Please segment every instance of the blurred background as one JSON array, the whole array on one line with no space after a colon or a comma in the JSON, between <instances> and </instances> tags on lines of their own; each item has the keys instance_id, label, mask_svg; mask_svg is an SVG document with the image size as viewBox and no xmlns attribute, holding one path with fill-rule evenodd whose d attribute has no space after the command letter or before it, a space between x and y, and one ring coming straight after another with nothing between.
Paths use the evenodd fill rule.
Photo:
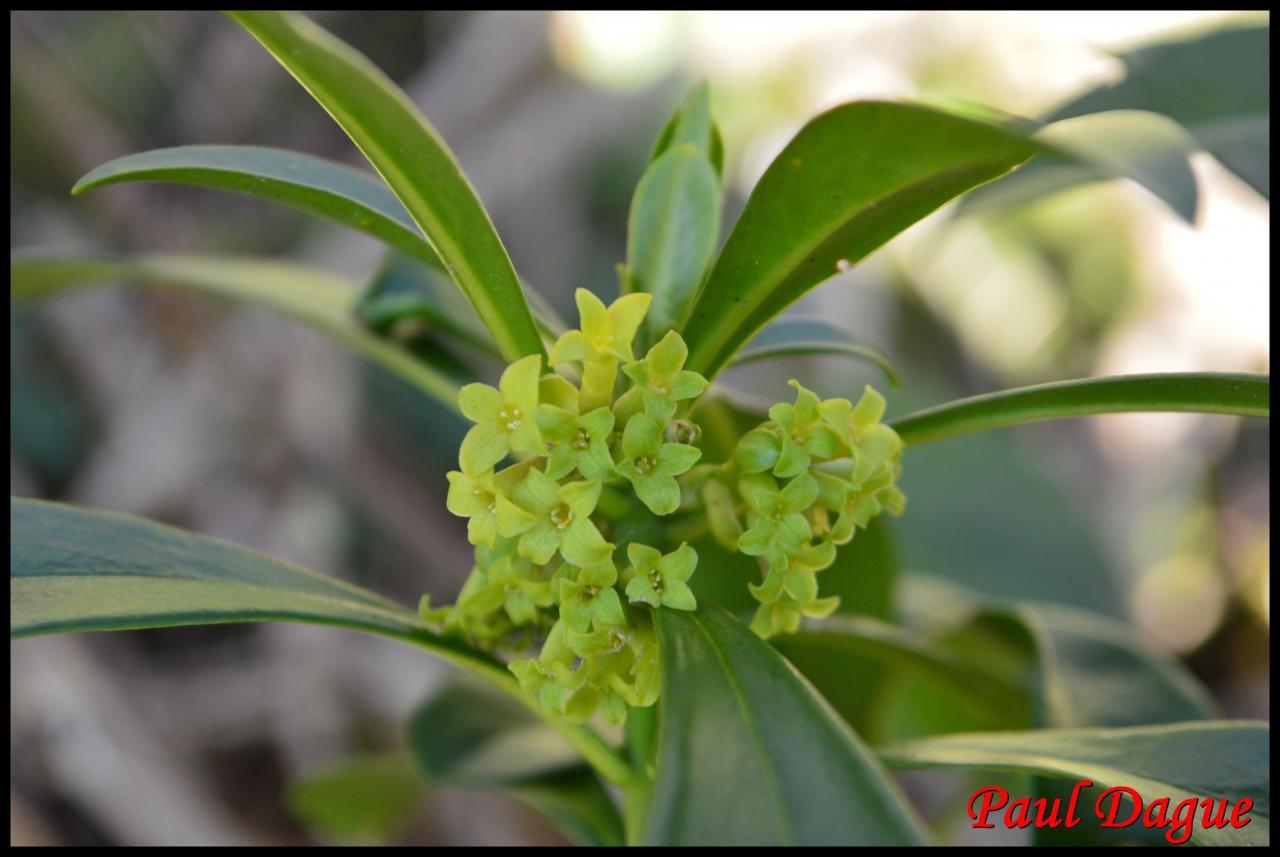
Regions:
<instances>
[{"instance_id":1,"label":"blurred background","mask_svg":"<svg viewBox=\"0 0 1280 857\"><path fill-rule=\"evenodd\" d=\"M661 124L697 80L708 79L727 154L725 223L732 225L753 183L794 132L820 110L856 98L913 99L964 111L979 105L1030 118L1125 72L1117 52L1237 21L1224 12L1009 13L328 13L313 18L365 53L405 89L451 145L490 212L520 273L570 319L575 286L615 295L631 194ZM319 334L264 312L169 292L106 288L11 307L11 492L139 514L249 546L364 584L406 602L452 600L471 565L464 523L444 511L445 477L463 427L444 411ZM358 752L396 747L406 715L449 671L413 649L341 629L266 624L42 638L11 643L11 843L20 844L305 843L314 839L280 804L284 783ZM1269 719L1269 421L1193 415L1125 415L1035 425L910 449L904 463L908 513L893 524L910 581L945 580L988 595L1064 602L1117 617L1187 664L1209 687L1226 717ZM1192 161L1201 187L1199 223L1192 229L1131 181L1100 183L982 217L948 206L794 308L830 317L890 354L904 382L887 392L891 416L972 393L1057 379L1142 371L1269 370L1269 205L1263 194L1209 154ZM11 12L11 247L284 256L363 281L377 268L381 249L372 239L270 204L210 190L159 185L114 186L72 199L68 188L94 165L134 151L197 142L289 147L363 167L359 154L328 117L251 38L222 16L196 12ZM408 844L558 843L557 833L504 796L439 791L399 841ZM871 366L811 357L729 371L723 379L771 401L789 398L790 376L832 397L884 383Z\"/></svg>"}]
</instances>

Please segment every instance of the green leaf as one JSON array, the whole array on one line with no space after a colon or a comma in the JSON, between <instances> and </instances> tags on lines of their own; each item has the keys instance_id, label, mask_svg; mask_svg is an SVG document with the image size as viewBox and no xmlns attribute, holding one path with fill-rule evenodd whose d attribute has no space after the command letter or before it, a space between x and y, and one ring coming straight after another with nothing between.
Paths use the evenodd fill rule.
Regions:
<instances>
[{"instance_id":1,"label":"green leaf","mask_svg":"<svg viewBox=\"0 0 1280 857\"><path fill-rule=\"evenodd\" d=\"M474 788L501 785L582 764L581 758L558 733L548 727L519 702L472 681L460 680L452 682L423 702L413 715L408 726L408 741L419 769L430 783Z\"/></svg>"},{"instance_id":2,"label":"green leaf","mask_svg":"<svg viewBox=\"0 0 1280 857\"><path fill-rule=\"evenodd\" d=\"M765 171L696 299L684 333L691 351L689 368L711 378L755 332L804 293L870 253L899 232L959 194L1007 172L1040 150L1020 133L919 106L876 102L860 102L837 107L808 123Z\"/></svg>"},{"instance_id":3,"label":"green leaf","mask_svg":"<svg viewBox=\"0 0 1280 857\"><path fill-rule=\"evenodd\" d=\"M254 146L190 145L137 153L110 161L89 172L77 182L71 193L75 194L106 185L137 181L182 183L241 192L298 208L368 234L442 271L440 260L394 193L379 178L331 161L296 152Z\"/></svg>"},{"instance_id":4,"label":"green leaf","mask_svg":"<svg viewBox=\"0 0 1280 857\"><path fill-rule=\"evenodd\" d=\"M357 757L289 782L284 795L284 802L290 814L305 827L324 838L382 845L403 831L412 818L414 809L425 793L424 785L408 758L396 754Z\"/></svg>"},{"instance_id":5,"label":"green leaf","mask_svg":"<svg viewBox=\"0 0 1280 857\"><path fill-rule=\"evenodd\" d=\"M458 387L449 377L424 363L399 346L368 331L354 319L355 293L353 285L334 275L286 263L253 259L187 256L145 256L130 258L36 254L23 252L11 254L11 299L37 298L63 288L135 279L149 285L181 287L265 306L330 334L456 412Z\"/></svg>"},{"instance_id":6,"label":"green leaf","mask_svg":"<svg viewBox=\"0 0 1280 857\"><path fill-rule=\"evenodd\" d=\"M429 631L413 611L372 592L231 544L134 517L35 500L11 498L11 637L73 631L110 630L253 621L289 620L346 626L407 640L437 651L450 659L492 664L491 660L460 644L438 637Z\"/></svg>"},{"instance_id":7,"label":"green leaf","mask_svg":"<svg viewBox=\"0 0 1280 857\"><path fill-rule=\"evenodd\" d=\"M366 58L298 13L248 11L229 13L293 75L339 124L396 194L473 305L504 357L511 361L530 354L546 355L513 266L484 208L446 144L402 91Z\"/></svg>"},{"instance_id":8,"label":"green leaf","mask_svg":"<svg viewBox=\"0 0 1280 857\"><path fill-rule=\"evenodd\" d=\"M1199 148L1196 141L1179 123L1152 111L1114 110L1060 120L1036 131L1031 137L1053 150L1002 181L981 189L963 203L968 210L978 211L1019 205L1047 195L1092 182L1116 178L1131 178L1152 193L1189 224L1196 224L1199 189L1188 158Z\"/></svg>"},{"instance_id":9,"label":"green leaf","mask_svg":"<svg viewBox=\"0 0 1280 857\"><path fill-rule=\"evenodd\" d=\"M1263 722L1221 721L1130 728L1042 730L1018 733L969 733L921 739L879 750L880 758L893 767L976 767L1093 780L1095 790L1122 785L1137 790L1145 803L1165 796L1172 806L1191 797L1223 799L1232 804L1245 797L1254 802L1249 824L1243 828L1205 829L1196 824L1191 841L1206 845L1269 845L1269 725Z\"/></svg>"},{"instance_id":10,"label":"green leaf","mask_svg":"<svg viewBox=\"0 0 1280 857\"><path fill-rule=\"evenodd\" d=\"M1171 412L1202 412L1269 417L1269 374L1241 373L1168 373L1083 379L1035 385L966 398L901 417L889 422L905 443L911 445L1040 420L1111 413L1142 411Z\"/></svg>"},{"instance_id":11,"label":"green leaf","mask_svg":"<svg viewBox=\"0 0 1280 857\"><path fill-rule=\"evenodd\" d=\"M704 606L695 613L666 610L654 612L662 647L664 685L659 721L657 776L644 829L644 840L651 844L920 844L925 840L908 805L853 732L833 712L774 651L725 611Z\"/></svg>"},{"instance_id":12,"label":"green leaf","mask_svg":"<svg viewBox=\"0 0 1280 857\"><path fill-rule=\"evenodd\" d=\"M637 187L629 216L628 241L629 284L632 290L652 293L654 297L646 319L649 341L657 341L667 331L679 326L712 257L719 234L720 190L716 174L707 158L690 144L670 148L649 166Z\"/></svg>"},{"instance_id":13,"label":"green leaf","mask_svg":"<svg viewBox=\"0 0 1280 857\"><path fill-rule=\"evenodd\" d=\"M899 386L899 378L889 359L880 350L859 342L853 334L838 326L818 318L796 317L784 317L771 322L752 338L734 357L729 365L736 366L760 360L786 356L837 354L870 361L875 364L894 387Z\"/></svg>"},{"instance_id":14,"label":"green leaf","mask_svg":"<svg viewBox=\"0 0 1280 857\"><path fill-rule=\"evenodd\" d=\"M708 84L704 82L695 87L664 125L655 142L649 161L655 161L671 148L685 144L692 145L711 162L718 177L723 175L723 144L720 132L711 115L710 108L710 90Z\"/></svg>"},{"instance_id":15,"label":"green leaf","mask_svg":"<svg viewBox=\"0 0 1280 857\"><path fill-rule=\"evenodd\" d=\"M1269 196L1269 102L1270 56L1269 20L1237 20L1226 26L1145 45L1121 55L1127 72L1119 82L1103 85L1074 98L1051 113L1050 121L1103 111L1122 109L1151 111L1168 116L1187 128L1197 141L1264 196Z\"/></svg>"},{"instance_id":16,"label":"green leaf","mask_svg":"<svg viewBox=\"0 0 1280 857\"><path fill-rule=\"evenodd\" d=\"M612 802L595 775L581 763L581 757L556 733L531 714L524 706L476 682L453 682L419 706L408 726L409 743L419 770L432 785L468 788L497 787L546 817L571 840L584 845L620 845L624 841L622 823Z\"/></svg>"},{"instance_id":17,"label":"green leaf","mask_svg":"<svg viewBox=\"0 0 1280 857\"><path fill-rule=\"evenodd\" d=\"M393 331L397 323L407 319L421 320L429 329L437 329L485 353L499 357L497 349L472 306L458 291L455 285L444 272L423 264L412 258L393 251L386 255L382 265L365 287L354 310L367 326L384 333ZM564 323L540 295L526 286L536 321L546 335L555 336L564 330Z\"/></svg>"}]
</instances>

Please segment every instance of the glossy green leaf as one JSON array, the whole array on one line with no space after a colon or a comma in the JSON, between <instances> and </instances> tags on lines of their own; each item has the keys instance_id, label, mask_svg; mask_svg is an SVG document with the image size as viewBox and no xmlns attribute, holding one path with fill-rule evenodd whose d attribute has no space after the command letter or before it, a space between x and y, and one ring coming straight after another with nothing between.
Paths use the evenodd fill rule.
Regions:
<instances>
[{"instance_id":1,"label":"glossy green leaf","mask_svg":"<svg viewBox=\"0 0 1280 857\"><path fill-rule=\"evenodd\" d=\"M1166 39L1120 54L1127 73L1117 82L1103 85L1072 99L1049 114L1049 121L1116 109L1143 110L1163 114L1184 125L1199 143L1263 195L1269 197L1269 107L1270 51L1269 20L1238 20L1214 29Z\"/></svg>"},{"instance_id":2,"label":"glossy green leaf","mask_svg":"<svg viewBox=\"0 0 1280 857\"><path fill-rule=\"evenodd\" d=\"M695 87L664 125L655 142L650 158L651 162L656 160L672 147L685 144L691 144L710 161L718 177L723 174L723 144L720 132L711 115L709 86L704 82Z\"/></svg>"},{"instance_id":3,"label":"glossy green leaf","mask_svg":"<svg viewBox=\"0 0 1280 857\"><path fill-rule=\"evenodd\" d=\"M384 844L404 830L412 818L415 805L421 803L425 793L424 785L409 759L397 754L358 757L289 782L284 795L284 803L290 814L306 828L322 838L355 843Z\"/></svg>"},{"instance_id":4,"label":"glossy green leaf","mask_svg":"<svg viewBox=\"0 0 1280 857\"><path fill-rule=\"evenodd\" d=\"M409 744L419 770L432 785L469 788L500 788L548 818L568 837L582 845L620 845L623 841L622 824L615 807L597 778L581 762L581 757L557 734L515 701L475 682L461 681L451 683L423 703L412 717L408 729Z\"/></svg>"},{"instance_id":5,"label":"glossy green leaf","mask_svg":"<svg viewBox=\"0 0 1280 857\"><path fill-rule=\"evenodd\" d=\"M356 296L354 286L338 276L291 264L265 260L188 256L145 256L130 258L52 255L24 252L11 255L11 299L32 299L66 288L133 280L149 285L181 287L270 308L330 334L399 377L457 411L458 385L443 373L415 358L404 349L372 333L357 322L354 315Z\"/></svg>"},{"instance_id":6,"label":"glossy green leaf","mask_svg":"<svg viewBox=\"0 0 1280 857\"><path fill-rule=\"evenodd\" d=\"M1178 123L1162 115L1145 111L1115 110L1064 119L1041 128L1031 137L1053 149L1005 180L980 189L964 202L966 210L986 210L1014 206L1090 182L1127 177L1147 189L1186 222L1195 225L1198 207L1198 185L1189 159L1199 147L1196 140Z\"/></svg>"},{"instance_id":7,"label":"glossy green leaf","mask_svg":"<svg viewBox=\"0 0 1280 857\"><path fill-rule=\"evenodd\" d=\"M11 637L60 632L164 627L192 624L287 620L346 626L403 639L428 647L455 661L463 660L489 666L493 661L464 646L431 633L413 611L372 592L231 544L134 517L35 500L11 498Z\"/></svg>"},{"instance_id":8,"label":"glossy green leaf","mask_svg":"<svg viewBox=\"0 0 1280 857\"><path fill-rule=\"evenodd\" d=\"M1263 722L1221 721L1208 723L1185 723L1133 728L1041 730L1017 733L967 733L922 739L879 750L880 758L893 767L974 767L1092 780L1094 797L1105 787L1126 786L1136 790L1146 803L1161 797L1170 798L1171 807L1188 798L1225 798L1231 803L1248 797L1253 803L1249 824L1241 828L1206 829L1196 824L1191 841L1206 845L1269 845L1269 725Z\"/></svg>"},{"instance_id":9,"label":"glossy green leaf","mask_svg":"<svg viewBox=\"0 0 1280 857\"><path fill-rule=\"evenodd\" d=\"M1093 378L1049 383L970 397L897 418L889 422L908 446L980 431L985 431L1039 420L1135 411L1220 413L1247 416L1269 417L1269 374L1246 373L1171 373Z\"/></svg>"},{"instance_id":10,"label":"glossy green leaf","mask_svg":"<svg viewBox=\"0 0 1280 857\"><path fill-rule=\"evenodd\" d=\"M366 58L300 14L288 12L249 11L229 13L293 75L339 124L396 194L472 304L504 357L511 361L529 354L546 354L512 264L484 208L445 143L403 92Z\"/></svg>"},{"instance_id":11,"label":"glossy green leaf","mask_svg":"<svg viewBox=\"0 0 1280 857\"><path fill-rule=\"evenodd\" d=\"M720 190L715 172L706 157L691 145L683 144L669 149L649 166L636 189L629 217L628 242L628 277L631 290L651 293L654 297L645 321L649 341L658 341L667 330L678 328L712 257L719 234Z\"/></svg>"},{"instance_id":12,"label":"glossy green leaf","mask_svg":"<svg viewBox=\"0 0 1280 857\"><path fill-rule=\"evenodd\" d=\"M1020 133L919 106L876 102L859 102L836 107L808 123L765 171L696 299L685 332L691 352L689 368L711 378L754 333L804 293L867 255L898 233L957 195L1003 174L1031 157L1039 148Z\"/></svg>"},{"instance_id":13,"label":"glossy green leaf","mask_svg":"<svg viewBox=\"0 0 1280 857\"><path fill-rule=\"evenodd\" d=\"M664 685L659 718L657 775L642 838L649 844L767 845L772 844L920 844L924 838L910 808L856 736L780 656L731 615L717 608L704 606L695 612L660 610L654 615L662 646Z\"/></svg>"},{"instance_id":14,"label":"glossy green leaf","mask_svg":"<svg viewBox=\"0 0 1280 857\"><path fill-rule=\"evenodd\" d=\"M104 163L81 178L71 192L77 194L102 186L127 182L172 182L242 192L307 211L368 234L442 271L440 260L394 193L377 177L340 164L293 151L251 146L211 145L189 145L133 154Z\"/></svg>"},{"instance_id":15,"label":"glossy green leaf","mask_svg":"<svg viewBox=\"0 0 1280 857\"><path fill-rule=\"evenodd\" d=\"M730 367L761 360L787 356L814 355L842 355L873 362L893 386L899 386L899 378L889 359L878 349L860 342L847 330L818 318L796 317L784 317L770 323L754 336L732 359Z\"/></svg>"}]
</instances>

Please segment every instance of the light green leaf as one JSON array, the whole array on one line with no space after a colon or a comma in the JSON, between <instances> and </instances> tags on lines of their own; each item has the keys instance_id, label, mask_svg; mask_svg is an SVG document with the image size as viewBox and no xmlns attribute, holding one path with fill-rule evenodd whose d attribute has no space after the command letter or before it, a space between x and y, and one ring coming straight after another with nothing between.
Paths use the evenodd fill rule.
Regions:
<instances>
[{"instance_id":1,"label":"light green leaf","mask_svg":"<svg viewBox=\"0 0 1280 857\"><path fill-rule=\"evenodd\" d=\"M754 336L734 357L729 366L735 366L761 360L787 356L837 354L870 361L876 365L893 386L899 386L899 378L889 359L878 349L859 342L853 334L838 326L818 318L796 317L784 317L770 323Z\"/></svg>"},{"instance_id":2,"label":"light green leaf","mask_svg":"<svg viewBox=\"0 0 1280 857\"><path fill-rule=\"evenodd\" d=\"M456 410L458 387L448 376L417 359L403 348L366 330L354 317L356 293L353 285L334 275L286 263L253 259L187 256L144 256L129 258L40 254L24 252L11 254L11 299L37 298L64 288L131 280L158 286L177 286L268 307L332 335L417 388Z\"/></svg>"},{"instance_id":3,"label":"light green leaf","mask_svg":"<svg viewBox=\"0 0 1280 857\"><path fill-rule=\"evenodd\" d=\"M711 378L753 334L805 292L866 256L890 238L957 195L1004 174L1040 150L1019 132L949 115L923 106L861 101L837 107L808 123L765 171L695 301L683 332L691 350L689 368Z\"/></svg>"},{"instance_id":4,"label":"light green leaf","mask_svg":"<svg viewBox=\"0 0 1280 857\"><path fill-rule=\"evenodd\" d=\"M659 721L657 773L644 830L644 840L651 844L920 844L924 839L909 807L854 734L774 651L734 618L718 608L704 606L695 613L659 609L654 615L662 646L664 684Z\"/></svg>"},{"instance_id":5,"label":"light green leaf","mask_svg":"<svg viewBox=\"0 0 1280 857\"><path fill-rule=\"evenodd\" d=\"M967 733L922 739L879 750L880 758L893 767L977 767L1094 781L1093 789L1086 793L1095 799L1104 787L1125 786L1135 789L1146 803L1161 797L1170 798L1171 807L1191 797L1252 801L1251 822L1242 828L1206 829L1197 824L1190 840L1203 845L1269 845L1269 725L1261 722L1219 721L1130 728L1041 730L1017 733Z\"/></svg>"},{"instance_id":6,"label":"light green leaf","mask_svg":"<svg viewBox=\"0 0 1280 857\"><path fill-rule=\"evenodd\" d=\"M378 177L326 160L297 152L256 146L191 145L161 149L129 155L104 163L81 178L72 190L73 194L112 184L137 181L182 183L241 192L298 208L366 233L443 272L443 265L397 197Z\"/></svg>"},{"instance_id":7,"label":"light green leaf","mask_svg":"<svg viewBox=\"0 0 1280 857\"><path fill-rule=\"evenodd\" d=\"M1178 412L1204 412L1269 417L1269 375L1249 373L1170 373L1083 379L1043 384L971 397L920 411L888 422L908 446L975 432L990 430L1038 420L1134 411Z\"/></svg>"},{"instance_id":8,"label":"light green leaf","mask_svg":"<svg viewBox=\"0 0 1280 857\"><path fill-rule=\"evenodd\" d=\"M395 754L357 757L332 767L294 780L288 784L283 800L290 814L305 827L324 838L346 842L384 844L402 832L411 821L415 805L421 803L425 793L424 784L408 758Z\"/></svg>"},{"instance_id":9,"label":"light green leaf","mask_svg":"<svg viewBox=\"0 0 1280 857\"><path fill-rule=\"evenodd\" d=\"M581 764L581 757L556 733L516 702L472 681L452 682L421 705L411 719L408 730L409 743L419 769L432 785L469 788L497 787L546 817L571 840L583 845L620 845L624 841L622 825L616 809L595 775Z\"/></svg>"},{"instance_id":10,"label":"light green leaf","mask_svg":"<svg viewBox=\"0 0 1280 857\"><path fill-rule=\"evenodd\" d=\"M657 341L667 331L679 325L712 257L719 234L720 190L715 172L706 157L691 145L680 145L669 149L649 166L637 187L629 216L628 243L629 284L633 290L652 293L654 297L645 321L650 341Z\"/></svg>"},{"instance_id":11,"label":"light green leaf","mask_svg":"<svg viewBox=\"0 0 1280 857\"><path fill-rule=\"evenodd\" d=\"M366 58L300 14L288 12L248 11L230 13L293 75L339 124L396 194L472 304L504 357L511 361L530 354L546 355L509 257L479 199L443 140L401 90Z\"/></svg>"},{"instance_id":12,"label":"light green leaf","mask_svg":"<svg viewBox=\"0 0 1280 857\"><path fill-rule=\"evenodd\" d=\"M711 115L710 108L710 90L708 84L704 82L695 87L664 125L655 142L649 161L655 161L671 148L685 144L693 145L713 166L718 177L723 174L723 144L720 132Z\"/></svg>"}]
</instances>

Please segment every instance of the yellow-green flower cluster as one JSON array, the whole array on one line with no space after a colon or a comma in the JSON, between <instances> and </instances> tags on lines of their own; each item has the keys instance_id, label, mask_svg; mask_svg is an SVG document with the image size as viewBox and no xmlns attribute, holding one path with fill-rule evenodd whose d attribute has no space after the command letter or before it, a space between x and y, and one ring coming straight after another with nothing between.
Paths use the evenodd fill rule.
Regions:
<instances>
[{"instance_id":1,"label":"yellow-green flower cluster","mask_svg":"<svg viewBox=\"0 0 1280 857\"><path fill-rule=\"evenodd\" d=\"M682 403L698 397L708 385L704 377L684 369L688 348L673 331L636 360L632 344L650 303L649 294L629 294L607 307L589 291L576 292L582 328L564 333L550 351L551 367L566 367L581 380L545 370L536 354L511 363L495 388L480 383L466 385L459 394L462 413L474 423L461 445L458 471L449 473L448 509L468 519L468 538L475 547L475 565L454 606L433 610L424 598L422 614L451 632L485 644L542 645L538 655L509 665L525 690L551 709L579 721L598 711L610 722L621 723L628 707L654 704L660 687L659 660L650 609L694 610L697 604L687 583L697 564L696 552L684 543L669 554L636 542L615 546L617 521L642 513L636 501L654 515L670 515L683 504L679 478L698 462L697 431L689 421L673 419ZM496 470L508 456L523 460Z\"/></svg>"},{"instance_id":2,"label":"yellow-green flower cluster","mask_svg":"<svg viewBox=\"0 0 1280 857\"><path fill-rule=\"evenodd\" d=\"M751 626L762 637L796 631L803 616L824 617L838 606L838 597L819 598L816 574L834 563L837 549L881 511L900 514L906 499L894 483L901 470L902 444L894 430L880 422L885 406L884 397L868 386L856 406L846 399L823 400L793 380L798 395L794 404L775 404L769 411L770 419L740 438L732 460L715 472L703 489L711 531L724 546L761 559L766 574L762 583L748 587L760 603Z\"/></svg>"}]
</instances>

